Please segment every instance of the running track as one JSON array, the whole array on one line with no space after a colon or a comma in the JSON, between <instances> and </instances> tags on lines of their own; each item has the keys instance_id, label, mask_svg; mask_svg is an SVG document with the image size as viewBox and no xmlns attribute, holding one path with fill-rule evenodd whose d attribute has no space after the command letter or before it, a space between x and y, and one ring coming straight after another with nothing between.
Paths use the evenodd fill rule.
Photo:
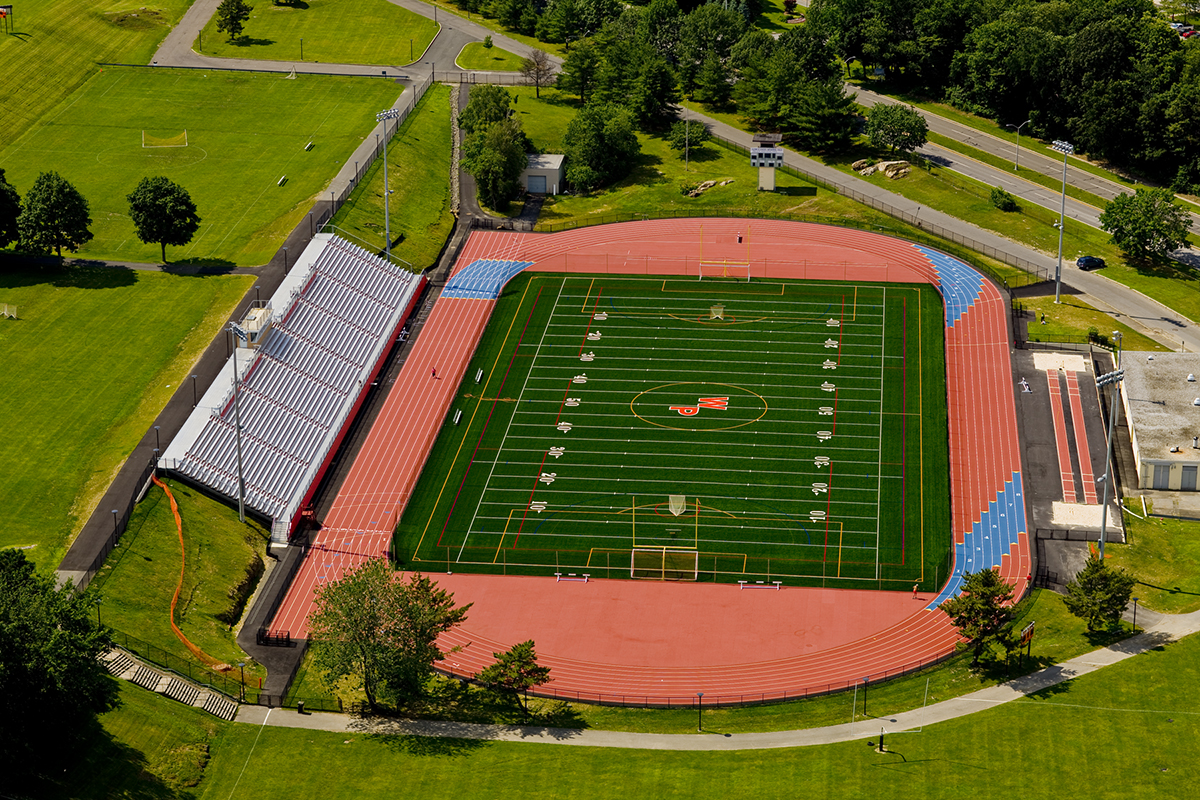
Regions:
<instances>
[{"instance_id":1,"label":"running track","mask_svg":"<svg viewBox=\"0 0 1200 800\"><path fill-rule=\"evenodd\" d=\"M543 694L632 702L688 703L702 690L705 704L798 695L878 679L948 655L958 636L936 604L957 592L962 572L994 567L1024 595L1030 569L1004 299L990 283L939 253L876 234L840 228L782 221L698 219L631 222L549 234L474 232L466 244L454 277L478 260L531 262L529 269L554 272L696 275L697 261L750 262L753 277L933 283L942 292L947 309L946 346L952 509L956 574L939 595L914 601L909 594L816 589L744 590L722 585L659 584L633 581L555 582L554 578L436 575L460 602L475 602L466 623L442 639L443 648L458 646L442 667L457 674L473 674L492 661L492 653L531 637L537 642L540 662L551 667L553 680ZM494 304L490 299L458 299L445 292L436 305L272 626L303 639L314 587L353 565L386 552L390 531L411 493Z\"/></svg>"}]
</instances>

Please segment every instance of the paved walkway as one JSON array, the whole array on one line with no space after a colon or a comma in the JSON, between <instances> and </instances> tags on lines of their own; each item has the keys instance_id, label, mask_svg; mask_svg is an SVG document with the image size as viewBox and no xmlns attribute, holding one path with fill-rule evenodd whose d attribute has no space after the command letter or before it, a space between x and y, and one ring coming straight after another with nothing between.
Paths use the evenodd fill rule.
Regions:
<instances>
[{"instance_id":1,"label":"paved walkway","mask_svg":"<svg viewBox=\"0 0 1200 800\"><path fill-rule=\"evenodd\" d=\"M517 742L652 750L707 751L752 750L809 746L863 739L877 735L882 728L889 732L906 730L970 715L1091 673L1200 630L1200 611L1182 615L1162 615L1140 635L1003 684L922 708L887 717L873 718L853 723L801 730L737 734L653 734L579 729L362 718L323 712L300 714L291 710L242 705L235 720L242 723L351 733L394 734Z\"/></svg>"}]
</instances>

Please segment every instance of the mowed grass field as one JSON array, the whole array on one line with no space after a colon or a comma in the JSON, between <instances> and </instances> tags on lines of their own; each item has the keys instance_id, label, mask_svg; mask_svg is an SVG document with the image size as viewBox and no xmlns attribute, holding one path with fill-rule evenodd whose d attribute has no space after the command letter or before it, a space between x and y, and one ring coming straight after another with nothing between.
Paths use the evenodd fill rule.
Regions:
<instances>
[{"instance_id":1,"label":"mowed grass field","mask_svg":"<svg viewBox=\"0 0 1200 800\"><path fill-rule=\"evenodd\" d=\"M169 31L191 4L190 0L155 0L148 4L143 0L55 0L51 2L15 3L9 34L0 34L0 74L4 75L3 99L0 103L0 143L13 143L34 126L43 115L73 93L98 71L100 62L147 64Z\"/></svg>"},{"instance_id":2,"label":"mowed grass field","mask_svg":"<svg viewBox=\"0 0 1200 800\"><path fill-rule=\"evenodd\" d=\"M394 66L404 65L420 59L440 28L431 19L384 0L300 0L278 4L264 2L255 4L242 36L233 41L216 29L217 17L213 15L193 44L193 50L216 57Z\"/></svg>"},{"instance_id":3,"label":"mowed grass field","mask_svg":"<svg viewBox=\"0 0 1200 800\"><path fill-rule=\"evenodd\" d=\"M949 537L941 299L929 286L600 277L534 275L509 283L459 397L464 425L446 427L399 531L397 553L403 560L469 571L529 573L587 572L597 577L732 581L743 580L860 588L907 588L914 580L933 590L945 580Z\"/></svg>"},{"instance_id":4,"label":"mowed grass field","mask_svg":"<svg viewBox=\"0 0 1200 800\"><path fill-rule=\"evenodd\" d=\"M726 798L803 797L1008 800L1013 797L1188 798L1200 780L1200 765L1192 752L1200 721L1194 708L1200 640L1194 636L1025 698L954 720L886 737L887 754L875 752L875 737L814 747L704 752L622 749L318 731L233 724L221 726L213 741L211 761L196 794L205 800L255 800L281 797L333 800L387 795L435 800L493 798L514 794L594 800L635 797ZM888 707L870 709L871 719L858 723L864 733L875 734L888 725ZM706 738L719 739L725 730L707 725Z\"/></svg>"},{"instance_id":5,"label":"mowed grass field","mask_svg":"<svg viewBox=\"0 0 1200 800\"><path fill-rule=\"evenodd\" d=\"M60 272L6 273L0 276L0 301L18 307L19 320L0 320L0 355L6 387L0 398L0 475L0 504L6 511L6 523L0 530L0 547L25 547L28 556L45 569L58 566L71 535L82 525L120 466L170 397L187 378L194 363L253 281L249 276L191 277L120 269L80 268Z\"/></svg>"},{"instance_id":6,"label":"mowed grass field","mask_svg":"<svg viewBox=\"0 0 1200 800\"><path fill-rule=\"evenodd\" d=\"M140 243L129 218L126 197L143 177L164 175L188 189L203 221L191 244L166 250L169 261L252 266L266 263L375 124L374 113L393 104L402 87L383 79L300 76L293 80L277 75L112 67L103 71L47 116L27 135L0 151L0 168L6 169L8 180L24 195L42 170L53 169L75 185L90 203L94 239L79 252L83 257L151 263L160 259L159 246ZM187 131L187 147L143 147L143 131L155 137L175 137Z\"/></svg>"},{"instance_id":7,"label":"mowed grass field","mask_svg":"<svg viewBox=\"0 0 1200 800\"><path fill-rule=\"evenodd\" d=\"M471 42L463 47L456 59L455 64L462 69L471 70L498 71L520 71L525 58L495 46L489 48L478 42Z\"/></svg>"}]
</instances>

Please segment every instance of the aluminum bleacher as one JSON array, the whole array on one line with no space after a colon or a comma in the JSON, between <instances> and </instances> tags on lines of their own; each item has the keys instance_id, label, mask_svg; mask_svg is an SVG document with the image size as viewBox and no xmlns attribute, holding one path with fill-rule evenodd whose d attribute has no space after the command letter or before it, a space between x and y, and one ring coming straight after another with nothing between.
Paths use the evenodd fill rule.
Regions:
<instances>
[{"instance_id":1,"label":"aluminum bleacher","mask_svg":"<svg viewBox=\"0 0 1200 800\"><path fill-rule=\"evenodd\" d=\"M980 274L962 262L936 250L914 245L932 264L939 278L938 288L943 296L947 325L951 327L972 307L978 298L983 285L983 279Z\"/></svg>"},{"instance_id":2,"label":"aluminum bleacher","mask_svg":"<svg viewBox=\"0 0 1200 800\"><path fill-rule=\"evenodd\" d=\"M359 247L329 234L316 236L273 299L270 331L254 350L244 347L237 350L243 469L248 507L272 519L272 540L286 541L305 502L413 305L425 278L402 270ZM160 465L236 501L238 494L232 365L228 365L162 458Z\"/></svg>"},{"instance_id":3,"label":"aluminum bleacher","mask_svg":"<svg viewBox=\"0 0 1200 800\"><path fill-rule=\"evenodd\" d=\"M472 262L454 274L443 290L441 296L453 298L478 299L495 299L507 281L534 263L529 261L515 261L491 259L479 259Z\"/></svg>"}]
</instances>

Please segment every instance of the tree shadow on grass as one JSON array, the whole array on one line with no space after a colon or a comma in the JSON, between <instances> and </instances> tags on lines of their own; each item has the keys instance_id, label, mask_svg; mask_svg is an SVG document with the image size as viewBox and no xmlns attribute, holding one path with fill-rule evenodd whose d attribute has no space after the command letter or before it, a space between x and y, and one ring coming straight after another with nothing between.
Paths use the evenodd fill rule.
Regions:
<instances>
[{"instance_id":1,"label":"tree shadow on grass","mask_svg":"<svg viewBox=\"0 0 1200 800\"><path fill-rule=\"evenodd\" d=\"M228 42L228 44L238 47L267 46L275 44L275 40L265 39L259 39L247 37L239 37L239 38Z\"/></svg>"},{"instance_id":2,"label":"tree shadow on grass","mask_svg":"<svg viewBox=\"0 0 1200 800\"><path fill-rule=\"evenodd\" d=\"M107 289L131 286L137 283L136 271L126 267L109 265L103 262L75 261L72 266L57 270L50 282L54 286L62 288L97 289Z\"/></svg>"},{"instance_id":3,"label":"tree shadow on grass","mask_svg":"<svg viewBox=\"0 0 1200 800\"><path fill-rule=\"evenodd\" d=\"M229 274L239 266L230 260L215 258L200 258L177 262L172 262L162 265L162 271L170 274L181 275L206 275Z\"/></svg>"},{"instance_id":4,"label":"tree shadow on grass","mask_svg":"<svg viewBox=\"0 0 1200 800\"><path fill-rule=\"evenodd\" d=\"M122 797L131 800L166 800L180 796L173 788L148 771L148 763L143 753L117 740L97 723L93 722L76 743L69 747L48 748L49 758L41 778L34 779L25 786L8 786L19 795L55 800L65 798L84 800L95 798ZM13 778L10 772L5 779Z\"/></svg>"},{"instance_id":5,"label":"tree shadow on grass","mask_svg":"<svg viewBox=\"0 0 1200 800\"><path fill-rule=\"evenodd\" d=\"M490 741L482 739L462 738L435 735L385 734L368 734L367 738L382 744L389 749L402 754L421 757L464 757L490 745Z\"/></svg>"}]
</instances>

